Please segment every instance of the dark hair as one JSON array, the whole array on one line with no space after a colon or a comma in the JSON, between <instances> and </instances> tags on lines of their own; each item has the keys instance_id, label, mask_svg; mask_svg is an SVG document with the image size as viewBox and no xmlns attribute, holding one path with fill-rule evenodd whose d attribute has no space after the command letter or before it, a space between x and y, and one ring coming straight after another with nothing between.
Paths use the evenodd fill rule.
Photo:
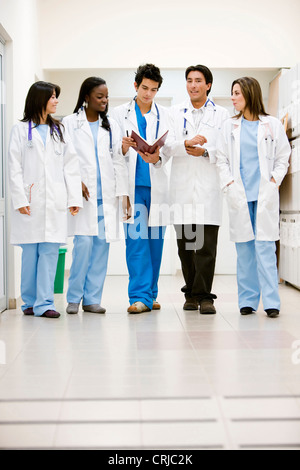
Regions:
<instances>
[{"instance_id":1,"label":"dark hair","mask_svg":"<svg viewBox=\"0 0 300 470\"><path fill-rule=\"evenodd\" d=\"M74 114L78 112L80 108L82 108L85 101L85 97L90 95L93 89L97 87L102 85L106 85L106 84L105 80L99 77L90 77L85 80L84 81L81 86L77 103L74 110ZM108 103L106 109L104 112L99 113L102 120L102 127L107 130L109 131L110 129L110 125L109 121L107 117L108 107Z\"/></svg>"},{"instance_id":2,"label":"dark hair","mask_svg":"<svg viewBox=\"0 0 300 470\"><path fill-rule=\"evenodd\" d=\"M196 71L200 72L204 75L206 83L207 84L213 84L213 77L212 73L209 68L203 65L198 65L194 66L191 66L186 69L185 76L186 80L188 79L188 75L192 72ZM207 97L211 91L211 87L207 92Z\"/></svg>"},{"instance_id":3,"label":"dark hair","mask_svg":"<svg viewBox=\"0 0 300 470\"><path fill-rule=\"evenodd\" d=\"M161 86L163 81L159 68L152 64L146 64L138 67L137 71L135 75L135 80L137 84L138 88L140 86L144 78L146 78L158 83L158 90Z\"/></svg>"},{"instance_id":4,"label":"dark hair","mask_svg":"<svg viewBox=\"0 0 300 470\"><path fill-rule=\"evenodd\" d=\"M240 84L242 94L245 100L246 104L245 109L246 107L253 116L258 117L261 115L268 116L265 110L263 102L262 91L259 82L255 78L249 77L242 77L242 78L235 80L232 85L231 90L231 94L233 91L233 89L236 84ZM239 119L243 114L242 110L235 118Z\"/></svg>"},{"instance_id":5,"label":"dark hair","mask_svg":"<svg viewBox=\"0 0 300 470\"><path fill-rule=\"evenodd\" d=\"M59 86L51 83L42 81L38 81L31 86L29 90L26 98L25 105L22 122L26 122L31 121L37 125L39 125L41 119L46 109L48 101L49 101L55 91L56 97L60 96L60 91L61 91ZM64 142L62 130L63 126L64 127L62 123L55 119L49 114L47 115L46 124L50 125L51 131L51 135L54 140L58 133L52 131L56 128L59 130L58 135L60 140Z\"/></svg>"}]
</instances>

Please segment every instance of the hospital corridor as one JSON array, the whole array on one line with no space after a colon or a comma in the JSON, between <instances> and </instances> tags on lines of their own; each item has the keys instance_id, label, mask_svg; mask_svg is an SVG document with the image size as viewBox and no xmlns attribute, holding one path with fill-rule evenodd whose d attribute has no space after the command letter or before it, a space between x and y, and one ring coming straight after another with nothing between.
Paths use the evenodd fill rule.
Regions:
<instances>
[{"instance_id":1,"label":"hospital corridor","mask_svg":"<svg viewBox=\"0 0 300 470\"><path fill-rule=\"evenodd\" d=\"M217 315L208 317L182 310L182 276L161 276L160 283L162 310L131 316L119 307L127 303L127 277L109 276L106 281L102 305L111 305L104 316L80 311L75 317L64 313L58 321L23 316L19 309L1 314L1 338L5 338L7 366L0 365L0 449L124 449L222 450L265 449L299 450L300 444L300 369L299 339L300 335L299 292L287 285L280 285L280 293L284 307L278 320L268 319L261 307L254 316L241 317L236 305L237 297L235 276L216 276L214 286L219 295L216 303ZM63 313L66 306L65 295L56 293L56 302Z\"/></svg>"},{"instance_id":2,"label":"hospital corridor","mask_svg":"<svg viewBox=\"0 0 300 470\"><path fill-rule=\"evenodd\" d=\"M300 450L300 2L295 0L253 0L247 5L239 0L152 0L146 4L136 0L0 0L0 451L30 450L99 451L94 461L99 465L132 465L137 468L202 464L201 451Z\"/></svg>"}]
</instances>

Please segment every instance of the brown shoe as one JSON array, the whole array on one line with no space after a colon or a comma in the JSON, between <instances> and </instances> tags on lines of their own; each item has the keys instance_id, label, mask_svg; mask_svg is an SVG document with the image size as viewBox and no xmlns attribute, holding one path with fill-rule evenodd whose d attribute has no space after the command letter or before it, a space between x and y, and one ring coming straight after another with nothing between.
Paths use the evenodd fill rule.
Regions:
<instances>
[{"instance_id":1,"label":"brown shoe","mask_svg":"<svg viewBox=\"0 0 300 470\"><path fill-rule=\"evenodd\" d=\"M144 312L148 312L151 310L143 303L138 301L138 302L133 303L128 309L127 312L131 314L139 314Z\"/></svg>"},{"instance_id":2,"label":"brown shoe","mask_svg":"<svg viewBox=\"0 0 300 470\"><path fill-rule=\"evenodd\" d=\"M161 309L161 305L156 301L154 299L153 304L152 310L159 310Z\"/></svg>"},{"instance_id":3,"label":"brown shoe","mask_svg":"<svg viewBox=\"0 0 300 470\"><path fill-rule=\"evenodd\" d=\"M197 299L192 297L191 298L187 298L185 303L183 307L183 309L189 311L198 310L199 303Z\"/></svg>"},{"instance_id":4,"label":"brown shoe","mask_svg":"<svg viewBox=\"0 0 300 470\"><path fill-rule=\"evenodd\" d=\"M216 310L214 306L213 301L207 299L200 302L200 314L207 315L209 315L216 314Z\"/></svg>"}]
</instances>

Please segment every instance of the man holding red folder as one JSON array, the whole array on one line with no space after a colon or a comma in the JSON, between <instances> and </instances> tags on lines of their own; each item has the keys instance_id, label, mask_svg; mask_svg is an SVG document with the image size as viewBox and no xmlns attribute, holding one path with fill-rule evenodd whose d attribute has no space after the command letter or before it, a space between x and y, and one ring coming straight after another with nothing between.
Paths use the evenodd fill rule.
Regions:
<instances>
[{"instance_id":1,"label":"man holding red folder","mask_svg":"<svg viewBox=\"0 0 300 470\"><path fill-rule=\"evenodd\" d=\"M113 109L112 115L119 124L123 134L122 150L128 166L129 180L129 193L130 201L134 202L133 211L133 217L125 224L126 250L126 258L129 275L129 286L128 290L130 305L128 312L132 314L137 314L147 311L161 309L157 300L159 275L163 250L165 227L167 223L161 215L160 207L168 203L168 178L166 170L161 164L161 151L159 147L151 154L136 151L137 144L131 136L133 131L147 141L150 145L164 135L169 130L167 110L153 101L163 81L159 68L152 64L147 64L139 67L136 73L134 85L137 95L131 102Z\"/></svg>"}]
</instances>

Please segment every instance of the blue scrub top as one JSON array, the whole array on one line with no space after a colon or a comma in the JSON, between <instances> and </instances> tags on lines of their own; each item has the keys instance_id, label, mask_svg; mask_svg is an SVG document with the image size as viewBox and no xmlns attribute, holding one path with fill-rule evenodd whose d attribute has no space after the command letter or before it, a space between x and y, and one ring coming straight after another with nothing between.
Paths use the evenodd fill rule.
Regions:
<instances>
[{"instance_id":1,"label":"blue scrub top","mask_svg":"<svg viewBox=\"0 0 300 470\"><path fill-rule=\"evenodd\" d=\"M45 146L46 146L46 142L48 130L48 124L39 124L36 128L38 131L43 141L44 145Z\"/></svg>"},{"instance_id":2,"label":"blue scrub top","mask_svg":"<svg viewBox=\"0 0 300 470\"><path fill-rule=\"evenodd\" d=\"M248 121L243 118L242 119L240 143L240 168L241 176L245 189L248 202L258 201L259 188L261 176L259 160L257 140L259 121Z\"/></svg>"},{"instance_id":3,"label":"blue scrub top","mask_svg":"<svg viewBox=\"0 0 300 470\"><path fill-rule=\"evenodd\" d=\"M93 136L95 149L95 155L97 166L97 200L102 200L102 189L101 178L99 162L98 157L98 139L99 121L94 121L96 122L89 122L90 128Z\"/></svg>"},{"instance_id":4,"label":"blue scrub top","mask_svg":"<svg viewBox=\"0 0 300 470\"><path fill-rule=\"evenodd\" d=\"M138 186L151 187L151 183L150 174L149 164L145 162L139 154L137 154L136 172L135 185ZM135 109L136 113L139 132L140 136L146 140L147 138L146 136L147 122L145 118L142 114L139 107L135 101Z\"/></svg>"}]
</instances>

